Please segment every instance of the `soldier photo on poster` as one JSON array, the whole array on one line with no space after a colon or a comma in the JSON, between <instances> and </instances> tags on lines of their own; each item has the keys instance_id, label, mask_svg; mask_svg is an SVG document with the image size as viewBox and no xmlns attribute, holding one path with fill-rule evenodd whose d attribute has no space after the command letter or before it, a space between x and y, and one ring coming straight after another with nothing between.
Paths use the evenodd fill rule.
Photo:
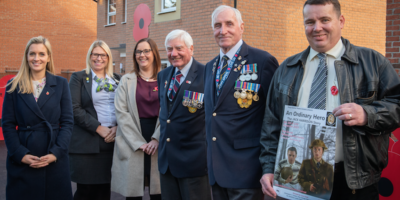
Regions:
<instances>
[{"instance_id":1,"label":"soldier photo on poster","mask_svg":"<svg viewBox=\"0 0 400 200\"><path fill-rule=\"evenodd\" d=\"M330 199L332 191L335 155L336 127L336 119L331 112L324 110L286 106L282 126L278 149L276 159L274 177L274 188L278 196L289 199Z\"/></svg>"}]
</instances>

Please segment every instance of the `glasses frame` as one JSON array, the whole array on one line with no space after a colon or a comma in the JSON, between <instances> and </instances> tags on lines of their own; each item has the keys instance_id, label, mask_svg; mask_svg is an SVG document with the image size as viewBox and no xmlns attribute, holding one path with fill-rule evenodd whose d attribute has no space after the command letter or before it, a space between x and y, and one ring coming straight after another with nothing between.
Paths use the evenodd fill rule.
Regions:
<instances>
[{"instance_id":1,"label":"glasses frame","mask_svg":"<svg viewBox=\"0 0 400 200\"><path fill-rule=\"evenodd\" d=\"M152 49L145 49L142 51L140 50L136 50L135 55L137 56L141 56L142 52L143 54L143 55L147 56L151 54L149 53L152 52ZM146 54L145 50L149 50L148 51ZM137 52L139 51L140 53Z\"/></svg>"},{"instance_id":2,"label":"glasses frame","mask_svg":"<svg viewBox=\"0 0 400 200\"><path fill-rule=\"evenodd\" d=\"M106 60L109 56L107 54L103 55L105 54L97 54L97 55L93 53L91 53L91 57L97 59L99 57L104 60L105 58Z\"/></svg>"}]
</instances>

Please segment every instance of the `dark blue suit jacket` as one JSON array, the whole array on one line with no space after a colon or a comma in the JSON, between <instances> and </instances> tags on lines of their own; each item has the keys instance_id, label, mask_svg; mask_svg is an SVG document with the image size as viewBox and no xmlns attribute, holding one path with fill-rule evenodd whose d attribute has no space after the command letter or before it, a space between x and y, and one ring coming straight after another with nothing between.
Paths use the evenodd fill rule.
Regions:
<instances>
[{"instance_id":1,"label":"dark blue suit jacket","mask_svg":"<svg viewBox=\"0 0 400 200\"><path fill-rule=\"evenodd\" d=\"M46 84L36 103L32 93L28 94L19 93L19 86L11 93L6 93L3 104L2 125L5 141L8 150L7 159L7 178L6 199L66 199L70 200L72 197L69 170L68 148L70 141L73 124L73 119L71 99L67 79L56 76L46 72ZM50 153L54 154L57 158L57 162L50 163L48 166L37 169L21 162L22 158L27 154L35 155L39 157ZM5 89L9 90L10 86Z\"/></svg>"},{"instance_id":2,"label":"dark blue suit jacket","mask_svg":"<svg viewBox=\"0 0 400 200\"><path fill-rule=\"evenodd\" d=\"M258 79L250 82L261 84L261 88L258 94L260 98L257 102L253 101L249 108L240 108L234 96L234 85L240 74L239 69L236 73L233 69L223 87L217 103L215 100L215 75L219 61L219 55L208 63L205 70L205 100L206 130L208 147L207 148L207 158L210 184L214 185L216 181L220 186L227 188L262 188L259 181L262 175L262 169L259 161L260 149L260 136L266 104L266 96L268 92L270 82L274 73L278 66L278 62L273 56L266 52L249 46L244 41L242 47L238 55L242 60L236 59L235 64L239 64L246 60L246 64L253 64L257 63L258 69ZM216 67L213 73L214 62Z\"/></svg>"},{"instance_id":3,"label":"dark blue suit jacket","mask_svg":"<svg viewBox=\"0 0 400 200\"><path fill-rule=\"evenodd\" d=\"M187 107L182 106L182 102L185 90L189 90L195 92L204 93L204 65L194 60L185 80L181 85L176 96L170 113L168 109L168 98L167 93L171 79L175 71L175 67L168 67L159 73L157 79L159 91L159 97L161 110L159 115L160 125L160 137L158 153L158 164L160 173L165 174L168 168L173 176L179 178L183 178L203 176L207 174L206 157L205 124L204 108L198 110L194 113L190 113ZM166 141L169 137L169 142Z\"/></svg>"}]
</instances>

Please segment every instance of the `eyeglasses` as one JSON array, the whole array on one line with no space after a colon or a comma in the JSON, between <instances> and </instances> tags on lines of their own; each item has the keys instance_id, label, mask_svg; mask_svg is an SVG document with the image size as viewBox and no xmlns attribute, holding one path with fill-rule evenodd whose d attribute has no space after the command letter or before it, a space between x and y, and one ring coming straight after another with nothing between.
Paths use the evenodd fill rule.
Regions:
<instances>
[{"instance_id":1,"label":"eyeglasses","mask_svg":"<svg viewBox=\"0 0 400 200\"><path fill-rule=\"evenodd\" d=\"M94 53L94 55L92 52L91 56L93 56L91 57L96 59L100 56L103 60L104 59L108 58L108 55L106 54L98 54Z\"/></svg>"},{"instance_id":2,"label":"eyeglasses","mask_svg":"<svg viewBox=\"0 0 400 200\"><path fill-rule=\"evenodd\" d=\"M143 51L139 50L135 50L137 51L135 52L136 56L140 56L142 53L147 56L150 54L151 50L152 49L144 49Z\"/></svg>"}]
</instances>

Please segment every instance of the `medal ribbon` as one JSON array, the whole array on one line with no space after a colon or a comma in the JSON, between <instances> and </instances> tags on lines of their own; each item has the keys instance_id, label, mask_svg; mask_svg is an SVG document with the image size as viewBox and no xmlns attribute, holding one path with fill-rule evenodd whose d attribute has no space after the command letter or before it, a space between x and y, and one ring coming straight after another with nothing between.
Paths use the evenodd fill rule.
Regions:
<instances>
[{"instance_id":1,"label":"medal ribbon","mask_svg":"<svg viewBox=\"0 0 400 200\"><path fill-rule=\"evenodd\" d=\"M260 88L260 84L255 84L254 92L257 93L258 92Z\"/></svg>"},{"instance_id":2,"label":"medal ribbon","mask_svg":"<svg viewBox=\"0 0 400 200\"><path fill-rule=\"evenodd\" d=\"M232 59L229 63L225 72L224 77L223 75L222 80L219 80L219 79L221 72L221 68L223 63L222 62L221 63L222 59L220 61L220 65L218 67L216 75L216 83L217 95L218 97L220 93L223 86L227 79L229 75L233 65L236 60L237 56L241 49L241 46L237 51Z\"/></svg>"},{"instance_id":3,"label":"medal ribbon","mask_svg":"<svg viewBox=\"0 0 400 200\"><path fill-rule=\"evenodd\" d=\"M235 88L236 90L241 89L241 81L237 80L239 81L236 81L235 86Z\"/></svg>"}]
</instances>

